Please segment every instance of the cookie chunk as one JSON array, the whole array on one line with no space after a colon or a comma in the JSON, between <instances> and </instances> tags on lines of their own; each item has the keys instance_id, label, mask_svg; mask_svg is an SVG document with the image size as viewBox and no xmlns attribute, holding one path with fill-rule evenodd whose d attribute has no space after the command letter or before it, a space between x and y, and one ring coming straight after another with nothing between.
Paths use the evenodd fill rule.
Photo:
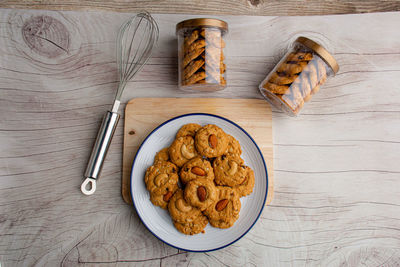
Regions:
<instances>
[{"instance_id":1,"label":"cookie chunk","mask_svg":"<svg viewBox=\"0 0 400 267\"><path fill-rule=\"evenodd\" d=\"M175 192L178 186L177 184L179 179L178 174L178 169L176 165L170 162L166 161L157 161L156 163L148 168L145 175L145 183L148 190L152 193L160 194L164 194L168 192Z\"/></svg>"},{"instance_id":2,"label":"cookie chunk","mask_svg":"<svg viewBox=\"0 0 400 267\"><path fill-rule=\"evenodd\" d=\"M245 166L243 166L243 160L239 156L231 155L223 155L218 157L214 160L213 165L215 177L215 183L219 185L231 186L235 186L241 184L245 179L247 172Z\"/></svg>"},{"instance_id":3,"label":"cookie chunk","mask_svg":"<svg viewBox=\"0 0 400 267\"><path fill-rule=\"evenodd\" d=\"M255 182L255 178L253 170L250 167L246 166L245 165L246 171L246 175L244 181L240 184L234 187L239 194L240 197L246 196L252 193L254 186Z\"/></svg>"},{"instance_id":4,"label":"cookie chunk","mask_svg":"<svg viewBox=\"0 0 400 267\"><path fill-rule=\"evenodd\" d=\"M273 83L267 82L266 82L263 87L271 92L275 94L284 94L288 92L289 90L289 86L287 85L278 85Z\"/></svg>"},{"instance_id":5,"label":"cookie chunk","mask_svg":"<svg viewBox=\"0 0 400 267\"><path fill-rule=\"evenodd\" d=\"M176 135L176 138L187 136L192 136L194 139L194 137L196 133L202 126L196 123L188 123L190 124L183 125L179 130Z\"/></svg>"},{"instance_id":6,"label":"cookie chunk","mask_svg":"<svg viewBox=\"0 0 400 267\"><path fill-rule=\"evenodd\" d=\"M188 235L192 235L204 232L204 228L207 226L208 222L208 220L206 216L202 215L197 218L196 219L195 221L187 223L181 223L174 221L173 223L176 229L182 233Z\"/></svg>"},{"instance_id":7,"label":"cookie chunk","mask_svg":"<svg viewBox=\"0 0 400 267\"><path fill-rule=\"evenodd\" d=\"M174 193L173 191L165 191L167 192L163 193L150 192L150 201L156 206L158 206L164 209L167 209L168 205L169 202ZM178 188L177 186L176 189Z\"/></svg>"},{"instance_id":8,"label":"cookie chunk","mask_svg":"<svg viewBox=\"0 0 400 267\"><path fill-rule=\"evenodd\" d=\"M168 210L174 222L175 221L181 223L189 223L193 222L202 215L201 211L197 208L193 207L186 202L183 196L183 191L179 188L172 197L168 205Z\"/></svg>"},{"instance_id":9,"label":"cookie chunk","mask_svg":"<svg viewBox=\"0 0 400 267\"><path fill-rule=\"evenodd\" d=\"M170 160L179 167L181 167L188 161L198 155L194 145L194 141L193 137L189 136L183 136L185 137L180 137L174 140L170 147L169 152Z\"/></svg>"},{"instance_id":10,"label":"cookie chunk","mask_svg":"<svg viewBox=\"0 0 400 267\"><path fill-rule=\"evenodd\" d=\"M198 130L196 134L195 139L196 148L200 155L211 158L220 156L226 151L228 144L228 138L226 133L222 129L215 125L210 124L205 126Z\"/></svg>"},{"instance_id":11,"label":"cookie chunk","mask_svg":"<svg viewBox=\"0 0 400 267\"><path fill-rule=\"evenodd\" d=\"M202 83L200 82L206 78L206 73L203 71L202 71L194 74L187 79L183 80L182 83L184 85L189 85L197 83Z\"/></svg>"},{"instance_id":12,"label":"cookie chunk","mask_svg":"<svg viewBox=\"0 0 400 267\"><path fill-rule=\"evenodd\" d=\"M216 200L217 196L217 189L213 181L208 179L203 178L199 178L194 180L189 181L186 186L184 192L184 197L187 202L192 206L196 207L203 211L207 208Z\"/></svg>"},{"instance_id":13,"label":"cookie chunk","mask_svg":"<svg viewBox=\"0 0 400 267\"><path fill-rule=\"evenodd\" d=\"M239 141L237 140L232 136L228 134L227 133L228 139L228 146L226 151L225 154L229 154L239 156L243 153L242 152L241 147Z\"/></svg>"},{"instance_id":14,"label":"cookie chunk","mask_svg":"<svg viewBox=\"0 0 400 267\"><path fill-rule=\"evenodd\" d=\"M184 70L182 74L183 75L183 79L185 80L189 79L192 75L204 65L204 60L200 59L199 60L195 60L189 63Z\"/></svg>"},{"instance_id":15,"label":"cookie chunk","mask_svg":"<svg viewBox=\"0 0 400 267\"><path fill-rule=\"evenodd\" d=\"M155 163L159 161L169 161L169 154L168 149L170 148L166 147L161 150L155 155L154 162Z\"/></svg>"},{"instance_id":16,"label":"cookie chunk","mask_svg":"<svg viewBox=\"0 0 400 267\"><path fill-rule=\"evenodd\" d=\"M214 178L214 172L210 162L206 159L203 158L199 156L196 157L188 161L181 169L180 174L181 182L184 184L188 183L189 181L201 178L207 179L212 181Z\"/></svg>"},{"instance_id":17,"label":"cookie chunk","mask_svg":"<svg viewBox=\"0 0 400 267\"><path fill-rule=\"evenodd\" d=\"M239 214L241 206L239 195L237 191L229 187L224 187L221 186L217 187L218 191L218 196L217 200L206 209L204 213L208 218L212 226L219 228L228 228L232 226L239 217Z\"/></svg>"}]
</instances>

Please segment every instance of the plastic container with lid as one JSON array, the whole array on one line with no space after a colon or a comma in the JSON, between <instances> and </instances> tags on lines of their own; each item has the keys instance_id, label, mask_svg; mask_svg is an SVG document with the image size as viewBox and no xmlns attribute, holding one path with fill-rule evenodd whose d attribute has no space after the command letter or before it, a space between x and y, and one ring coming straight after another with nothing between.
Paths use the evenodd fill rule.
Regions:
<instances>
[{"instance_id":1,"label":"plastic container with lid","mask_svg":"<svg viewBox=\"0 0 400 267\"><path fill-rule=\"evenodd\" d=\"M315 93L319 92L320 86L324 84L328 77L333 76L339 71L339 65L333 57L324 47L310 39L303 37L299 37L291 46L289 50L274 68L260 84L259 89L263 96L274 106L284 111L288 114L294 116L298 115L305 102L309 101Z\"/></svg>"},{"instance_id":2,"label":"plastic container with lid","mask_svg":"<svg viewBox=\"0 0 400 267\"><path fill-rule=\"evenodd\" d=\"M225 55L224 51L225 45L224 37L228 30L228 24L222 20L206 18L198 18L183 21L177 24L176 28L176 32L178 40L178 50L179 88L186 91L214 91L223 90L226 86L227 81L226 72Z\"/></svg>"}]
</instances>

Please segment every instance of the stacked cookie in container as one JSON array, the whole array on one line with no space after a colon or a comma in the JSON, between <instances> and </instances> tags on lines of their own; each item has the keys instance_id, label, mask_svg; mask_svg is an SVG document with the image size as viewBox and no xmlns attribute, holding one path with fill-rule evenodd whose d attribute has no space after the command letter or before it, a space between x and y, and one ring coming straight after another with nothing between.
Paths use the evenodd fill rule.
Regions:
<instances>
[{"instance_id":1,"label":"stacked cookie in container","mask_svg":"<svg viewBox=\"0 0 400 267\"><path fill-rule=\"evenodd\" d=\"M239 217L241 206L240 198L252 193L255 181L253 169L245 165L241 155L241 148L239 143L234 137L227 134L219 127L211 124L203 126L196 124L186 124L178 132L175 139L169 148L164 148L157 153L154 160L154 164L147 169L145 176L146 187L150 193L150 200L155 205L168 210L174 225L180 232L190 235L202 233L209 221L212 226L219 228L230 228Z\"/></svg>"},{"instance_id":2,"label":"stacked cookie in container","mask_svg":"<svg viewBox=\"0 0 400 267\"><path fill-rule=\"evenodd\" d=\"M179 88L188 91L215 91L224 89L226 86L226 68L224 50L225 46L225 42L223 38L228 29L227 22L215 19L202 18L186 20L179 23L176 28L178 39L179 84Z\"/></svg>"}]
</instances>

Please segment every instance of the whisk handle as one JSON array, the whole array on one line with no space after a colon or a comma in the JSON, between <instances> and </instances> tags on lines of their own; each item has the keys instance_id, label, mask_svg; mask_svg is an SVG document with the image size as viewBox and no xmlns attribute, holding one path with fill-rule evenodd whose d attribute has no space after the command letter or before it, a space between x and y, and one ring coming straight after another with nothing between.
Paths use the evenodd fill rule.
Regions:
<instances>
[{"instance_id":1,"label":"whisk handle","mask_svg":"<svg viewBox=\"0 0 400 267\"><path fill-rule=\"evenodd\" d=\"M83 193L89 195L94 193L96 186L95 187L96 180L99 176L109 147L117 125L120 117L119 113L108 111L104 117L97 136L86 170L84 175L87 179L85 181L82 185L81 189ZM91 182L91 189L87 191L86 186L88 182Z\"/></svg>"}]
</instances>

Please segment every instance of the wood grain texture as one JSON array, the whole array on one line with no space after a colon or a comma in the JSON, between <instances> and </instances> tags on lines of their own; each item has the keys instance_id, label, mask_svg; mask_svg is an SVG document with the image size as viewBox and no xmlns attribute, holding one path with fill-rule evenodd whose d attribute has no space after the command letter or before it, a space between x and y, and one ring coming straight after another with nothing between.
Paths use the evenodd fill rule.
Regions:
<instances>
[{"instance_id":1,"label":"wood grain texture","mask_svg":"<svg viewBox=\"0 0 400 267\"><path fill-rule=\"evenodd\" d=\"M218 251L203 253L191 253L177 250L162 243L144 228L133 208L122 201L121 194L123 123L118 126L95 194L89 197L82 195L79 189L92 145L105 110L111 107L117 84L114 41L118 27L130 15L108 12L65 12L10 10L0 10L0 261L3 266L92 266L100 262L105 266L321 266L398 266L400 262L400 189L399 185L400 139L400 13L302 17L254 17L220 16L231 26L227 44L228 88L221 92L209 94L188 94L177 90L177 72L175 24L191 15L156 15L161 34L159 44L151 59L134 81L128 84L122 101L140 97L194 97L261 98L256 87L278 60L290 41L301 33L325 44L338 60L342 70L321 88L299 117L291 118L273 108L274 165L275 185L274 200L264 210L259 221L246 236L233 245ZM33 39L24 37L29 31L26 22L37 16L44 16L43 23L32 24ZM58 21L65 26L38 27L50 21L46 16ZM52 40L62 40L58 48L50 46ZM67 29L58 33L52 29Z\"/></svg>"},{"instance_id":2,"label":"wood grain texture","mask_svg":"<svg viewBox=\"0 0 400 267\"><path fill-rule=\"evenodd\" d=\"M400 11L400 2L396 0L386 0L382 1L374 0L345 0L341 1L321 0L300 1L292 0L218 0L211 1L179 0L156 1L152 0L133 1L117 0L110 1L100 0L47 0L43 1L27 0L3 0L0 4L1 8L39 9L62 10L101 10L123 12L139 12L144 9L154 13L170 13L197 14L257 15L290 16L307 15L341 14L358 13L379 12Z\"/></svg>"},{"instance_id":3,"label":"wood grain texture","mask_svg":"<svg viewBox=\"0 0 400 267\"><path fill-rule=\"evenodd\" d=\"M273 159L272 112L270 106L266 104L264 100L254 99L236 99L214 98L137 98L129 101L126 106L125 113L123 159L122 180L122 195L125 202L132 204L132 200L130 190L131 169L134 158L139 147L148 134L159 125L167 120L180 115L190 113L209 113L221 116L231 120L240 126L252 136L262 152L267 165L268 175L268 193L265 205L271 204L273 196Z\"/></svg>"}]
</instances>

